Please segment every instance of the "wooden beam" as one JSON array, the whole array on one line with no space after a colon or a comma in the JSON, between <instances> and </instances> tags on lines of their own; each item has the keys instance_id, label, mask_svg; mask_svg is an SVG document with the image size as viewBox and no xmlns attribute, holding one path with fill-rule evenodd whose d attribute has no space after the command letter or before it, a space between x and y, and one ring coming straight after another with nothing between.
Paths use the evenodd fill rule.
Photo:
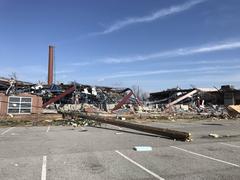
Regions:
<instances>
[{"instance_id":1,"label":"wooden beam","mask_svg":"<svg viewBox=\"0 0 240 180\"><path fill-rule=\"evenodd\" d=\"M73 119L82 118L92 120L94 120L98 122L114 125L127 128L133 129L135 130L153 134L164 136L173 139L184 141L190 141L191 139L191 134L187 132L178 131L165 128L161 128L149 126L133 123L128 122L119 120L116 120L112 118L110 118L106 116L101 116L93 114L79 113L65 113L63 117L67 116L65 115L70 115Z\"/></svg>"}]
</instances>

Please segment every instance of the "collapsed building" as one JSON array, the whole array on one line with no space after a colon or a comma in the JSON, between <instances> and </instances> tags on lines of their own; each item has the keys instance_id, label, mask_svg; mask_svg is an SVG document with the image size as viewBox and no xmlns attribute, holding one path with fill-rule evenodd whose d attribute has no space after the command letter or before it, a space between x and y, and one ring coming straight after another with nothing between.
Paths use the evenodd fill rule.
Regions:
<instances>
[{"instance_id":1,"label":"collapsed building","mask_svg":"<svg viewBox=\"0 0 240 180\"><path fill-rule=\"evenodd\" d=\"M220 114L227 113L226 111L230 108L240 104L240 90L236 89L232 86L228 85L223 85L220 89L214 88L200 88L182 89L178 88L168 89L164 91L150 93L150 97L149 99L148 106L150 106L154 109L157 109L161 111L170 110L174 112L193 112L215 114Z\"/></svg>"},{"instance_id":2,"label":"collapsed building","mask_svg":"<svg viewBox=\"0 0 240 180\"><path fill-rule=\"evenodd\" d=\"M53 84L49 85L33 84L20 81L11 82L14 80L5 78L0 78L0 110L1 114L20 114L37 113L41 113L44 108L50 108L54 109L63 108L63 106L66 110L70 110L69 108L81 109L83 104L88 104L94 106L99 109L106 112L119 109L121 107L125 104L125 106L131 106L140 105L140 102L134 94L131 89L127 88L115 88L111 87L95 86L85 85L77 83L67 84L61 84L57 85ZM125 94L127 97L124 98Z\"/></svg>"},{"instance_id":3,"label":"collapsed building","mask_svg":"<svg viewBox=\"0 0 240 180\"><path fill-rule=\"evenodd\" d=\"M54 84L53 74L54 66L54 47L49 45L48 77L48 84L36 84L28 82L21 81L14 78L8 78L0 77L0 115L9 114L23 114L40 113L44 112L44 109L51 109L69 111L75 110L79 110L83 108L83 104L87 104L97 108L102 111L109 112L116 110L124 106L133 108L142 104L130 88L118 88L112 87L96 86L86 85L75 82L68 84Z\"/></svg>"},{"instance_id":4,"label":"collapsed building","mask_svg":"<svg viewBox=\"0 0 240 180\"><path fill-rule=\"evenodd\" d=\"M240 104L240 90L236 89L232 86L228 85L224 85L220 87L222 88L221 89L213 88L198 88L186 89L174 88L159 92L150 93L150 101L155 104L165 104L169 103L173 101L177 98L189 93L193 91L192 96L186 96L186 98L182 99L182 103L183 103L195 100L200 99L204 101L204 103L208 104L229 105L235 105Z\"/></svg>"}]
</instances>

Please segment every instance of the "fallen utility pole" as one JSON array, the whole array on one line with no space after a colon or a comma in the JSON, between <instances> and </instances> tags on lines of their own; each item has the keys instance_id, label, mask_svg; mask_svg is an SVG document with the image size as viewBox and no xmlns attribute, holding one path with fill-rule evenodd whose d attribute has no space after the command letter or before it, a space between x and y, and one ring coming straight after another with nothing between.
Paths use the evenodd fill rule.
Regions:
<instances>
[{"instance_id":1,"label":"fallen utility pole","mask_svg":"<svg viewBox=\"0 0 240 180\"><path fill-rule=\"evenodd\" d=\"M172 139L184 141L191 141L191 134L187 132L183 132L169 129L165 128L161 128L143 125L137 124L119 120L116 120L111 117L95 115L93 114L81 113L77 112L79 113L74 112L76 113L65 113L63 114L63 118L69 116L73 119L83 118L84 119L94 120L98 122L114 125L122 127L128 128L153 134L160 135L171 138Z\"/></svg>"}]
</instances>

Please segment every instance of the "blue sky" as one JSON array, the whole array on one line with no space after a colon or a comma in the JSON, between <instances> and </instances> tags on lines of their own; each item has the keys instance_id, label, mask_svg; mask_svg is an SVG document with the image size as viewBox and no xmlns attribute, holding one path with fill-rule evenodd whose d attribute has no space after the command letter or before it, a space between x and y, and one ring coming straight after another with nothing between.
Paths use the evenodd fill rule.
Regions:
<instances>
[{"instance_id":1,"label":"blue sky","mask_svg":"<svg viewBox=\"0 0 240 180\"><path fill-rule=\"evenodd\" d=\"M19 79L34 82L47 80L48 44L55 45L55 76L57 82L64 82L77 81L85 84L127 87L138 85L146 91L155 91L178 86L186 89L192 85L199 87L206 87L219 86L223 84L232 84L239 88L240 78L240 0L130 0L80 0L0 0L0 76L8 77L12 72L16 72Z\"/></svg>"}]
</instances>

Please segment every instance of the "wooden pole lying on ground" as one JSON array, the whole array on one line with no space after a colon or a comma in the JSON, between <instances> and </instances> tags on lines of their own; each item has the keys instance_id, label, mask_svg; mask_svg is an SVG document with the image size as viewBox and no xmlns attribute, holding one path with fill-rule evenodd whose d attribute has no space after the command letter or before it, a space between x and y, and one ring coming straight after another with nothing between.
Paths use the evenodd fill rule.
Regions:
<instances>
[{"instance_id":1,"label":"wooden pole lying on ground","mask_svg":"<svg viewBox=\"0 0 240 180\"><path fill-rule=\"evenodd\" d=\"M92 114L80 113L67 113L69 114L64 113L63 115L64 117L67 115L71 116L71 118L75 119L80 118L92 120L94 120L98 122L114 125L122 127L128 128L153 134L160 135L174 139L184 141L191 141L191 134L187 132L183 132L169 129L165 128L161 128L143 125L138 124L134 123L126 122L127 121L116 120L112 118Z\"/></svg>"}]
</instances>

